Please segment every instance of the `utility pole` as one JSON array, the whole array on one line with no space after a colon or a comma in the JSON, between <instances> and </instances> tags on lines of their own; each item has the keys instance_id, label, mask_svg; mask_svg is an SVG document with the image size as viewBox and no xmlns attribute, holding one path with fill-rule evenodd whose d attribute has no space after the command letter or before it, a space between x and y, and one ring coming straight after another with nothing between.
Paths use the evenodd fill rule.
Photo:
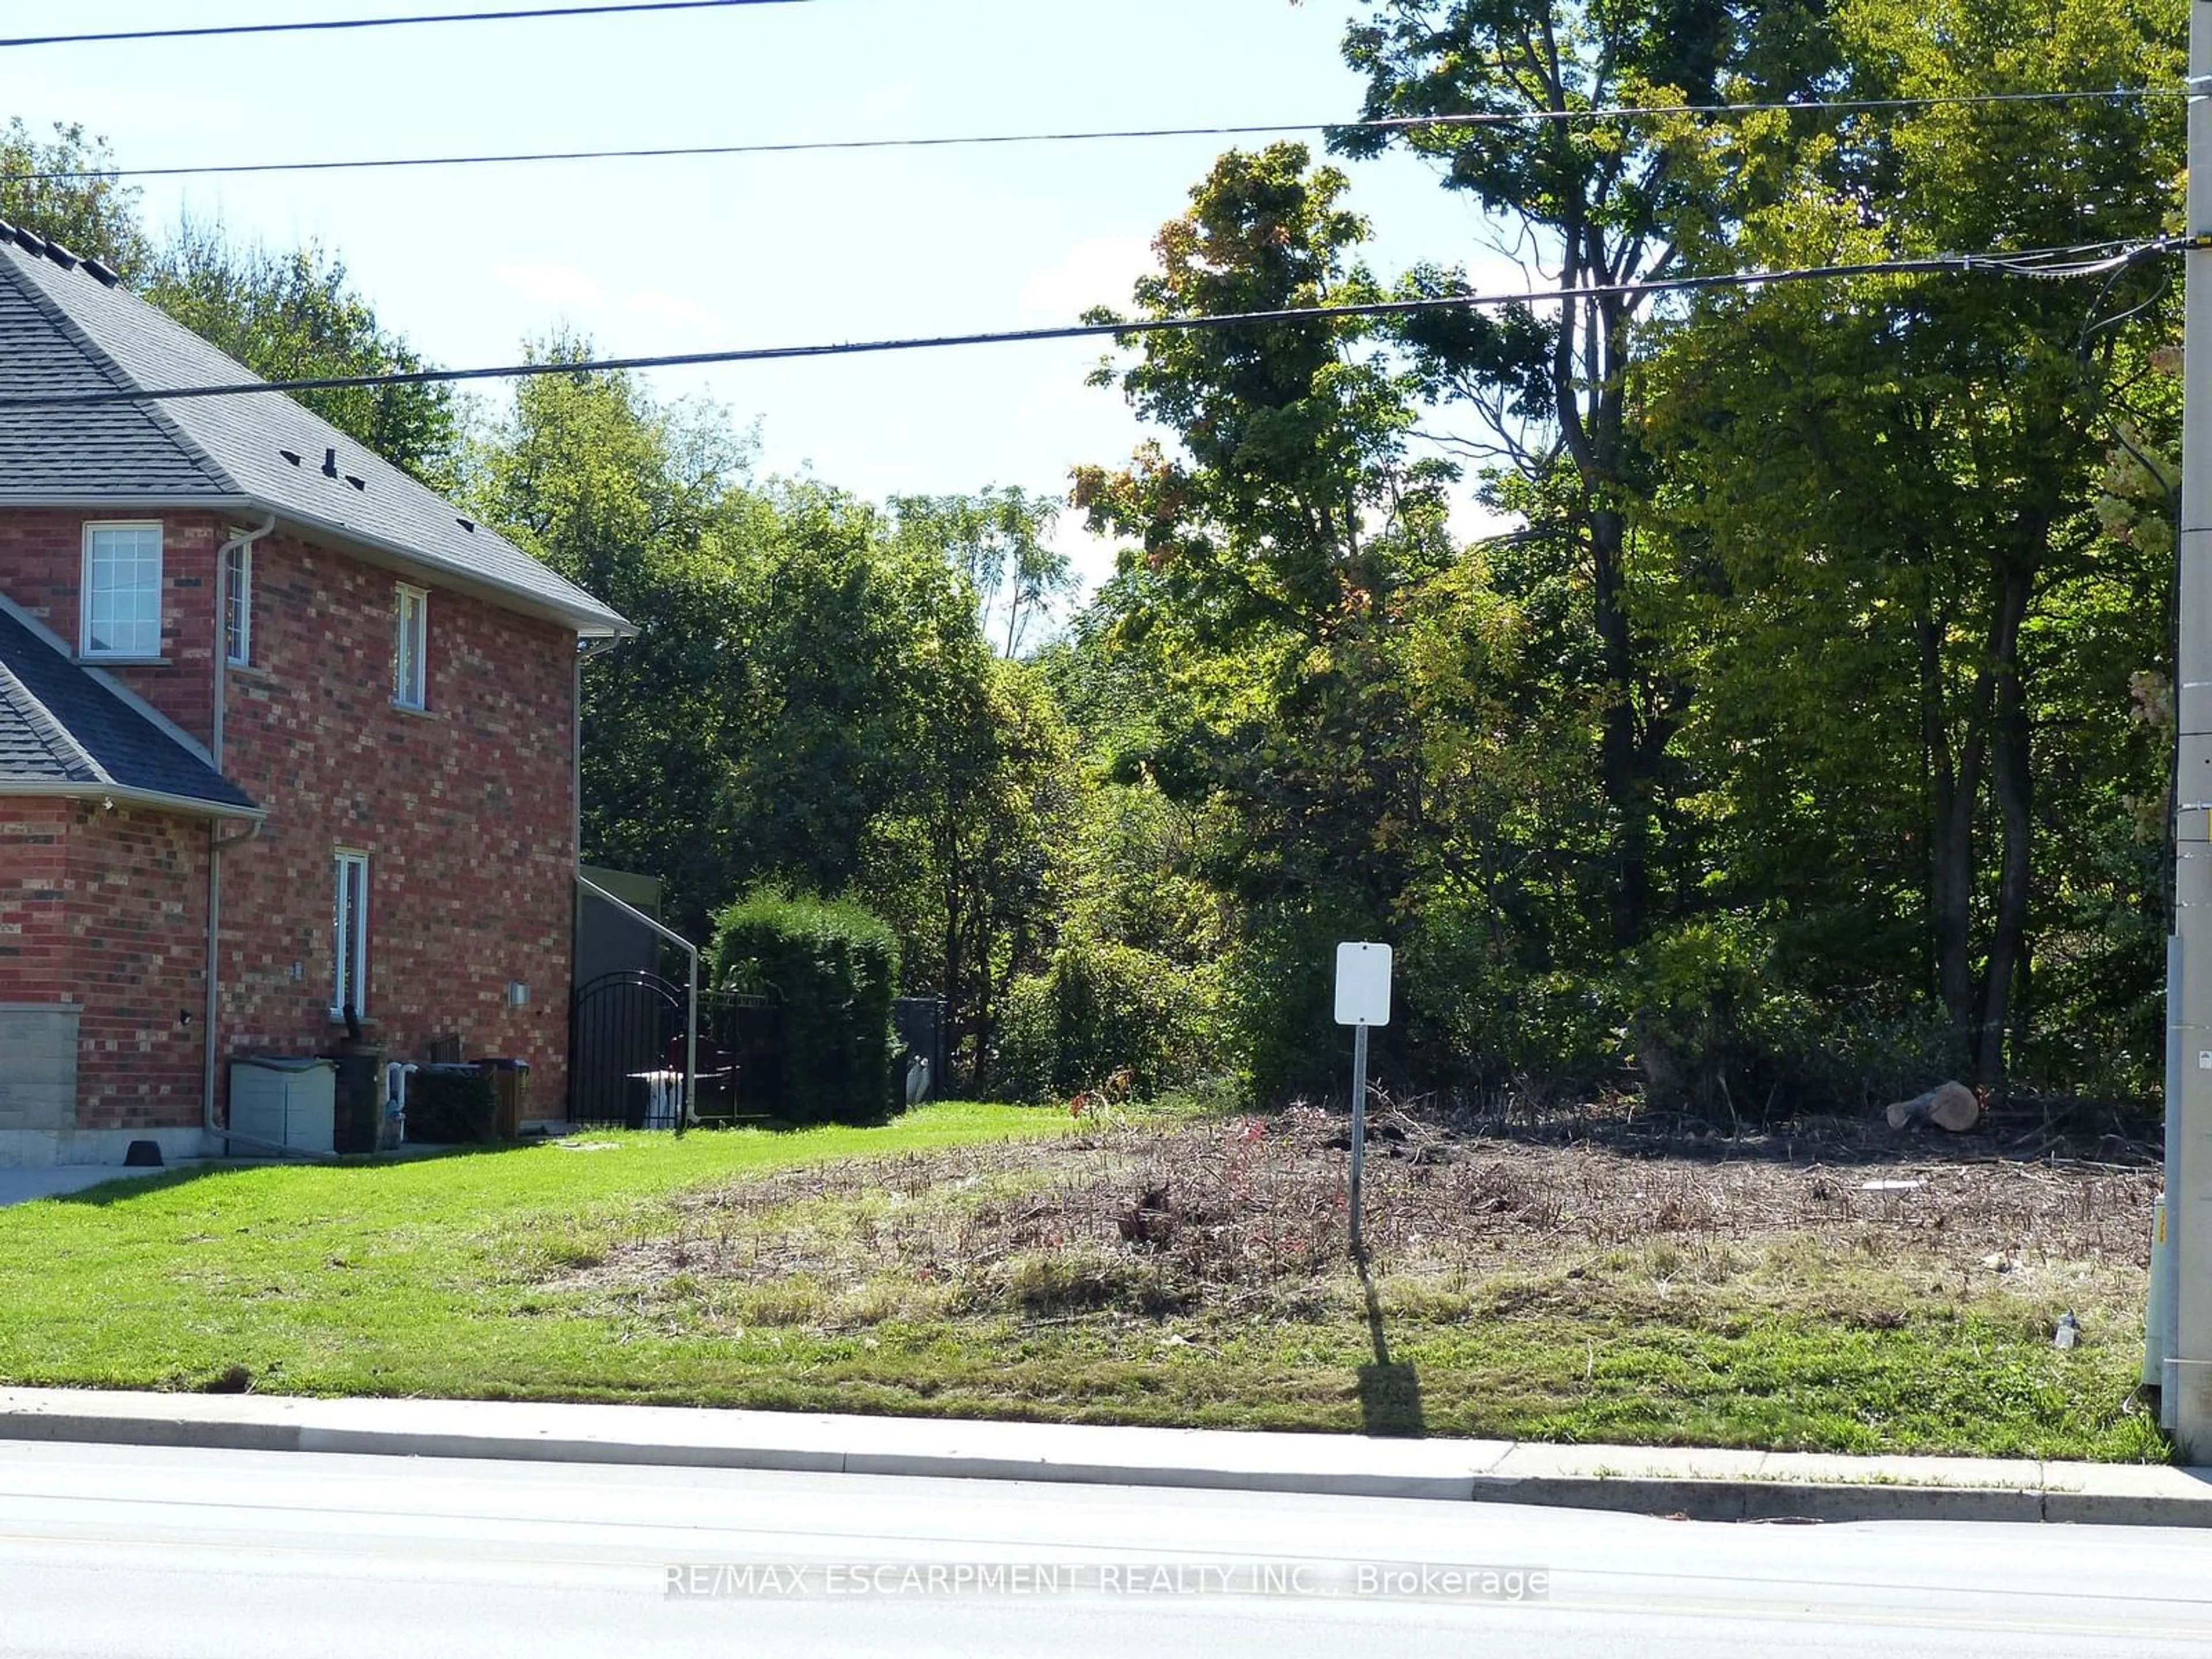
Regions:
<instances>
[{"instance_id":1,"label":"utility pole","mask_svg":"<svg viewBox=\"0 0 2212 1659\"><path fill-rule=\"evenodd\" d=\"M2174 1261L2172 1334L2163 1351L2160 1413L2188 1464L2212 1465L2212 0L2191 0L2189 60L2187 230L2182 484L2178 565L2174 917L2168 969L2168 1074L2166 1081L2166 1219Z\"/></svg>"}]
</instances>

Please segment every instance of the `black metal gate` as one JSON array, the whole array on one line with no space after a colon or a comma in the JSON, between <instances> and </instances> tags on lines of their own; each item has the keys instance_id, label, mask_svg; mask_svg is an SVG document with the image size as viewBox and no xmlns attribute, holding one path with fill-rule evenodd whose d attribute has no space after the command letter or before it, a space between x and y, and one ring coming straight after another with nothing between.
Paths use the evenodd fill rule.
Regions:
<instances>
[{"instance_id":1,"label":"black metal gate","mask_svg":"<svg viewBox=\"0 0 2212 1659\"><path fill-rule=\"evenodd\" d=\"M687 1018L686 987L643 971L625 970L605 975L578 988L571 1000L568 1119L580 1126L600 1127L677 1127Z\"/></svg>"},{"instance_id":2,"label":"black metal gate","mask_svg":"<svg viewBox=\"0 0 2212 1659\"><path fill-rule=\"evenodd\" d=\"M571 1000L568 1119L580 1127L680 1129L687 1039L688 988L682 983L641 971L626 970L604 975L577 989ZM696 1120L704 1122L763 1119L775 1115L780 1087L780 1025L775 1007L764 998L702 991L698 999Z\"/></svg>"}]
</instances>

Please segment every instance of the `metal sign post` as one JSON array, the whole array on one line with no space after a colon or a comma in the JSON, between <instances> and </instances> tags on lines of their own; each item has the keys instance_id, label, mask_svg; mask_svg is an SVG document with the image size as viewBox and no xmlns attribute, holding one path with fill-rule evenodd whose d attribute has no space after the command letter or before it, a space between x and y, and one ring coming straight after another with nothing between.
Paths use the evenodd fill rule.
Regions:
<instances>
[{"instance_id":1,"label":"metal sign post","mask_svg":"<svg viewBox=\"0 0 2212 1659\"><path fill-rule=\"evenodd\" d=\"M1351 1249L1356 1255L1364 1252L1364 1242L1362 1230L1364 1146L1366 1121L1365 1103L1368 1024L1362 1022L1355 1025L1353 1071L1352 1086L1349 1182L1349 1221Z\"/></svg>"},{"instance_id":2,"label":"metal sign post","mask_svg":"<svg viewBox=\"0 0 2212 1659\"><path fill-rule=\"evenodd\" d=\"M1386 1026L1389 1024L1393 954L1391 947L1382 944L1348 942L1339 945L1336 966L1335 1020L1354 1029L1353 1072L1352 1085L1349 1176L1349 1232L1351 1250L1356 1257L1364 1255L1363 1194L1366 1108L1368 1031L1370 1026Z\"/></svg>"},{"instance_id":3,"label":"metal sign post","mask_svg":"<svg viewBox=\"0 0 2212 1659\"><path fill-rule=\"evenodd\" d=\"M2212 1463L2212 2L2196 0L2191 10L2188 122L2189 172L2180 535L2177 550L2179 596L2173 944L2170 957L2166 1199L2173 1296L2170 1342L2162 1354L2161 1413L2185 1463Z\"/></svg>"}]
</instances>

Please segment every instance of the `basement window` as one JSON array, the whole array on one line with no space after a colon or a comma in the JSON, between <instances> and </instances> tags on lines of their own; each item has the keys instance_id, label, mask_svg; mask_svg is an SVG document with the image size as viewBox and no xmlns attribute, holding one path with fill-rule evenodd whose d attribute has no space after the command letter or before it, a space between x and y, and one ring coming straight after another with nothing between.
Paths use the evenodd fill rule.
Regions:
<instances>
[{"instance_id":1,"label":"basement window","mask_svg":"<svg viewBox=\"0 0 2212 1659\"><path fill-rule=\"evenodd\" d=\"M393 701L397 707L416 710L425 709L427 688L427 591L401 583L396 588Z\"/></svg>"},{"instance_id":2,"label":"basement window","mask_svg":"<svg viewBox=\"0 0 2212 1659\"><path fill-rule=\"evenodd\" d=\"M146 659L161 656L162 555L162 531L159 522L89 524L84 529L81 613L81 653L86 658Z\"/></svg>"}]
</instances>

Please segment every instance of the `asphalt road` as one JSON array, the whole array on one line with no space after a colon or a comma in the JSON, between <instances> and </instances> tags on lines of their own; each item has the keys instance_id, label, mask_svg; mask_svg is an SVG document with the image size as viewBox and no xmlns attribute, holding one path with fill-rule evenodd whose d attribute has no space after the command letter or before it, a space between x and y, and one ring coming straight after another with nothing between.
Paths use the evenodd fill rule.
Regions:
<instances>
[{"instance_id":1,"label":"asphalt road","mask_svg":"<svg viewBox=\"0 0 2212 1659\"><path fill-rule=\"evenodd\" d=\"M2212 1650L2212 1531L1916 1523L1728 1527L1512 1506L1006 1483L0 1443L0 1655L79 1659L290 1655L415 1659L626 1655L929 1656L1326 1655L1729 1656L2201 1656Z\"/></svg>"}]
</instances>

